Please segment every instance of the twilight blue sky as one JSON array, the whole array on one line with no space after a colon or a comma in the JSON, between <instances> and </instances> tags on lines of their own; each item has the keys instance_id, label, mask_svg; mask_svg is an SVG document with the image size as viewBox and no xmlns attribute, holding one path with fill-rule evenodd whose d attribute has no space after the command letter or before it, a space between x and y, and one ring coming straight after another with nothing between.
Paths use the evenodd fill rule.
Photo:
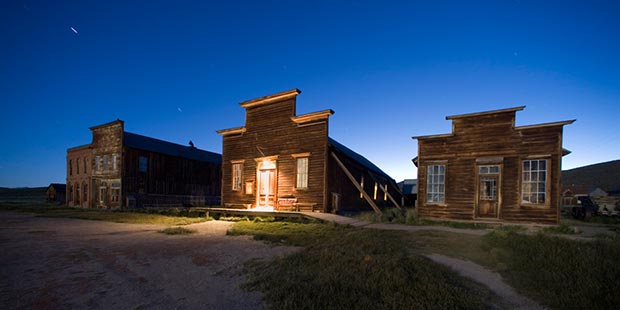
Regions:
<instances>
[{"instance_id":1,"label":"twilight blue sky","mask_svg":"<svg viewBox=\"0 0 620 310\"><path fill-rule=\"evenodd\" d=\"M415 178L417 173L410 160L417 155L417 142L410 136L449 133L452 125L444 116L525 105L526 109L517 113L517 126L577 118L575 123L564 128L564 147L574 152L563 159L563 169L620 158L619 122L620 110L620 1L400 1L107 1L33 1L6 0L0 2L0 144L0 186L44 186L51 182L65 182L65 149L91 142L89 127L120 118L125 121L126 130L182 144L192 140L198 148L221 152L221 138L214 130L244 125L244 110L237 103L292 88L302 89L297 108L299 114L331 108L336 112L330 123L330 136L370 159L395 179Z\"/></svg>"}]
</instances>

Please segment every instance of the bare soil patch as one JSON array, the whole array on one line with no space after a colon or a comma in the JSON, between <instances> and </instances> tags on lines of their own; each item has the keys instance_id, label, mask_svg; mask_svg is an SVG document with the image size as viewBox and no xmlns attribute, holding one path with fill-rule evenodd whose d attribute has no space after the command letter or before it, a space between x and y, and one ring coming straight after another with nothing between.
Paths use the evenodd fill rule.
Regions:
<instances>
[{"instance_id":1,"label":"bare soil patch","mask_svg":"<svg viewBox=\"0 0 620 310\"><path fill-rule=\"evenodd\" d=\"M167 227L158 225L124 224L61 218L39 218L31 215L11 212L0 212L0 302L4 309L44 309L55 308L127 309L263 309L259 293L244 291L238 287L245 279L241 272L243 263L252 259L267 259L297 251L296 247L276 246L252 240L250 236L227 236L226 231L232 224L227 222L213 221L183 226L197 232L190 235L168 235L157 232Z\"/></svg>"}]
</instances>

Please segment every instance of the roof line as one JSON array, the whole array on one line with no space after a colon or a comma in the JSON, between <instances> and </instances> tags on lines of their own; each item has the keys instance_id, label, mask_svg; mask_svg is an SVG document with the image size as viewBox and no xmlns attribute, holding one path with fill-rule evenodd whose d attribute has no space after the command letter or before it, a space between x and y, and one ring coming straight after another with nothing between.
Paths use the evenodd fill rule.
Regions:
<instances>
[{"instance_id":1,"label":"roof line","mask_svg":"<svg viewBox=\"0 0 620 310\"><path fill-rule=\"evenodd\" d=\"M119 119L116 119L116 120L106 123L99 125L93 126L89 128L91 130L107 126L117 123L124 124L124 121Z\"/></svg>"},{"instance_id":2,"label":"roof line","mask_svg":"<svg viewBox=\"0 0 620 310\"><path fill-rule=\"evenodd\" d=\"M239 103L242 107L247 108L258 106L278 101L286 100L287 99L294 98L302 92L299 89L295 88L293 89L273 94L258 98L253 99Z\"/></svg>"},{"instance_id":3,"label":"roof line","mask_svg":"<svg viewBox=\"0 0 620 310\"><path fill-rule=\"evenodd\" d=\"M88 144L72 147L67 149L67 151L71 151L80 149L90 147L91 145L90 143Z\"/></svg>"},{"instance_id":4,"label":"roof line","mask_svg":"<svg viewBox=\"0 0 620 310\"><path fill-rule=\"evenodd\" d=\"M236 127L232 128L217 130L216 131L217 134L226 135L240 134L245 132L246 130L245 126L239 126L241 127Z\"/></svg>"},{"instance_id":5,"label":"roof line","mask_svg":"<svg viewBox=\"0 0 620 310\"><path fill-rule=\"evenodd\" d=\"M446 120L450 120L462 118L480 116L492 114L501 113L520 111L524 109L526 107L524 106L520 106L516 107L503 109L479 112L464 114L454 115L450 116L446 116Z\"/></svg>"},{"instance_id":6,"label":"roof line","mask_svg":"<svg viewBox=\"0 0 620 310\"><path fill-rule=\"evenodd\" d=\"M441 138L453 136L453 133L449 133L447 134L443 134L429 135L413 136L412 139L419 139L436 138Z\"/></svg>"},{"instance_id":7,"label":"roof line","mask_svg":"<svg viewBox=\"0 0 620 310\"><path fill-rule=\"evenodd\" d=\"M291 120L296 123L300 124L301 123L305 123L317 120L321 120L326 119L330 116L334 114L334 111L330 109L326 109L328 110L319 111L291 117Z\"/></svg>"},{"instance_id":8,"label":"roof line","mask_svg":"<svg viewBox=\"0 0 620 310\"><path fill-rule=\"evenodd\" d=\"M575 119L571 120L569 120L554 122L545 123L529 125L515 127L515 130L520 130L536 128L548 127L557 126L562 126L571 124L577 120Z\"/></svg>"}]
</instances>

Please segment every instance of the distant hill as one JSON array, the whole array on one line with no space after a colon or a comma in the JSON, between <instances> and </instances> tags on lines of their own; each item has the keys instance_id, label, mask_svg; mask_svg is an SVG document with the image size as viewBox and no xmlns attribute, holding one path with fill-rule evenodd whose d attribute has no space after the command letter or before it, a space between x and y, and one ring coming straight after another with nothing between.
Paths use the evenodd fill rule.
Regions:
<instances>
[{"instance_id":1,"label":"distant hill","mask_svg":"<svg viewBox=\"0 0 620 310\"><path fill-rule=\"evenodd\" d=\"M599 187L606 191L620 191L620 160L611 161L586 166L563 171L562 172L562 185L565 187L584 187L590 190Z\"/></svg>"},{"instance_id":2,"label":"distant hill","mask_svg":"<svg viewBox=\"0 0 620 310\"><path fill-rule=\"evenodd\" d=\"M8 188L0 187L0 204L9 202L12 203L37 202L41 202L45 201L45 194L48 187L24 188Z\"/></svg>"}]
</instances>

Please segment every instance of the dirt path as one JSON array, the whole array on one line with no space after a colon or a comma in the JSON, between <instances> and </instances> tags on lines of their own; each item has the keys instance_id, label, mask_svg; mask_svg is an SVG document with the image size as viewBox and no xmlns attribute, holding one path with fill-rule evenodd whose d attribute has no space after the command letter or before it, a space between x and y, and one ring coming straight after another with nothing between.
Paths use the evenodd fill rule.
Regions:
<instances>
[{"instance_id":1,"label":"dirt path","mask_svg":"<svg viewBox=\"0 0 620 310\"><path fill-rule=\"evenodd\" d=\"M435 262L449 267L461 275L471 279L486 286L497 295L506 301L510 305L511 309L519 309L528 310L545 309L531 300L519 294L511 287L504 282L500 275L470 261L463 260L438 254L430 254L426 256Z\"/></svg>"},{"instance_id":2,"label":"dirt path","mask_svg":"<svg viewBox=\"0 0 620 310\"><path fill-rule=\"evenodd\" d=\"M194 235L172 236L158 233L164 226L127 224L56 218L39 218L24 214L0 211L0 303L3 309L192 309L262 309L261 296L257 293L247 292L238 287L244 280L241 270L242 263L251 259L265 259L294 252L296 248L269 245L252 240L249 236L227 236L226 231L232 224L227 222L213 221L185 226L199 231Z\"/></svg>"}]
</instances>

